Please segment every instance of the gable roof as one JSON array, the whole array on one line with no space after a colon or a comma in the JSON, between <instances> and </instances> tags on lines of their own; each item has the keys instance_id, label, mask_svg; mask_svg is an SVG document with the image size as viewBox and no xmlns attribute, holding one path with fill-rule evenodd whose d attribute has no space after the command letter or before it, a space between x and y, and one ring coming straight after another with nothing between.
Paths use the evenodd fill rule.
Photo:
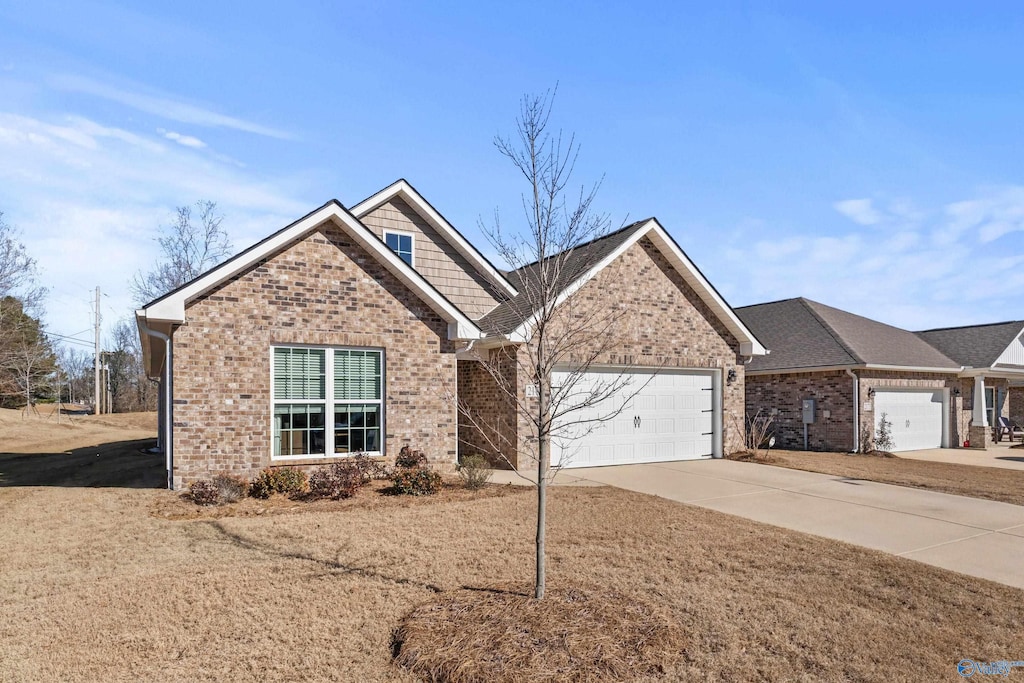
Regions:
<instances>
[{"instance_id":1,"label":"gable roof","mask_svg":"<svg viewBox=\"0 0 1024 683\"><path fill-rule=\"evenodd\" d=\"M747 372L792 372L826 368L865 367L880 369L911 369L944 372L958 372L962 366L911 332L803 298L779 301L737 308L736 313L772 350L771 355L752 359Z\"/></svg>"},{"instance_id":2,"label":"gable roof","mask_svg":"<svg viewBox=\"0 0 1024 683\"><path fill-rule=\"evenodd\" d=\"M1024 321L1010 321L1000 323L935 329L917 332L918 336L962 365L977 368L991 367L1001 362L1009 364L1024 364L1021 360L1013 356L1011 347L1018 343L1024 333Z\"/></svg>"},{"instance_id":3,"label":"gable roof","mask_svg":"<svg viewBox=\"0 0 1024 683\"><path fill-rule=\"evenodd\" d=\"M481 253L452 225L405 179L400 179L352 207L351 211L353 215L360 219L387 202L395 198L400 198L428 223L464 257L499 291L511 298L518 294L517 290L489 260Z\"/></svg>"},{"instance_id":4,"label":"gable roof","mask_svg":"<svg viewBox=\"0 0 1024 683\"><path fill-rule=\"evenodd\" d=\"M648 237L676 270L740 343L742 355L762 355L768 352L765 348L654 217L633 223L607 235L575 247L566 259L555 283L557 305L573 294L643 237ZM502 335L513 341L527 341L537 317L532 303L535 298L530 296L538 284L541 262L535 262L508 273L508 278L518 287L520 294L498 306L477 322L490 335Z\"/></svg>"},{"instance_id":5,"label":"gable roof","mask_svg":"<svg viewBox=\"0 0 1024 683\"><path fill-rule=\"evenodd\" d=\"M336 200L331 200L319 208L173 291L147 304L137 312L137 317L147 321L178 324L184 322L186 305L193 300L267 257L292 244L328 221L337 225L419 297L449 324L449 339L477 339L483 336L481 330L464 314L416 271L390 249L371 231Z\"/></svg>"}]
</instances>

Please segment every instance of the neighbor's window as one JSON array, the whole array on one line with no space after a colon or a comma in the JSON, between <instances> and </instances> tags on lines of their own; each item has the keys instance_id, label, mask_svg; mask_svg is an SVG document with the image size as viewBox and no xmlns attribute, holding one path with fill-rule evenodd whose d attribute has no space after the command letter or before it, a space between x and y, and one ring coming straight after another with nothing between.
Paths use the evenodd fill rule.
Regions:
<instances>
[{"instance_id":1,"label":"neighbor's window","mask_svg":"<svg viewBox=\"0 0 1024 683\"><path fill-rule=\"evenodd\" d=\"M408 233L393 232L385 231L384 238L387 245L390 248L409 265L413 266L413 235Z\"/></svg>"},{"instance_id":2,"label":"neighbor's window","mask_svg":"<svg viewBox=\"0 0 1024 683\"><path fill-rule=\"evenodd\" d=\"M358 452L381 453L383 417L382 388L383 384L382 351L369 349L319 349L288 347L275 347L273 351L273 453L275 457L320 456Z\"/></svg>"}]
</instances>

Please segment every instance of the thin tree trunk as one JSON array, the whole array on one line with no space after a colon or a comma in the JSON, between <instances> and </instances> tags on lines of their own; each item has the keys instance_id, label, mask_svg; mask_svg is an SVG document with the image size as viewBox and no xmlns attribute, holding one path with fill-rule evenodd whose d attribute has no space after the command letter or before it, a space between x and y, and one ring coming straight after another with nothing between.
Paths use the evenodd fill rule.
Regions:
<instances>
[{"instance_id":1,"label":"thin tree trunk","mask_svg":"<svg viewBox=\"0 0 1024 683\"><path fill-rule=\"evenodd\" d=\"M537 512L535 599L543 599L545 592L545 548L547 479L550 462L550 430L547 422L549 382L548 378L541 378L538 394L539 425L540 424L538 443L538 476L537 487L538 491Z\"/></svg>"}]
</instances>

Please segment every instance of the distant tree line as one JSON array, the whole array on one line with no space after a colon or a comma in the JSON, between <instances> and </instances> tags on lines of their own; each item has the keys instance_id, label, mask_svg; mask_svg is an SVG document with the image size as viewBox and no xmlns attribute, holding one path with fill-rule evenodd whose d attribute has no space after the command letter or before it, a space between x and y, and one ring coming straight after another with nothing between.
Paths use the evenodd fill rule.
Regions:
<instances>
[{"instance_id":1,"label":"distant tree line","mask_svg":"<svg viewBox=\"0 0 1024 683\"><path fill-rule=\"evenodd\" d=\"M27 250L17 230L6 221L0 211L0 408L28 408L41 400L93 404L95 392L94 352L51 341L42 321L47 291L38 284L37 263ZM160 246L160 256L150 271L137 273L128 284L138 305L142 305L184 284L220 262L230 254L232 247L221 225L223 219L213 201L200 201L195 204L195 221L192 206L177 207L173 224L162 228L157 241ZM154 410L157 402L157 386L146 375L143 364L141 345L133 314L129 313L115 324L104 344L100 359L102 401L105 409L114 412Z\"/></svg>"}]
</instances>

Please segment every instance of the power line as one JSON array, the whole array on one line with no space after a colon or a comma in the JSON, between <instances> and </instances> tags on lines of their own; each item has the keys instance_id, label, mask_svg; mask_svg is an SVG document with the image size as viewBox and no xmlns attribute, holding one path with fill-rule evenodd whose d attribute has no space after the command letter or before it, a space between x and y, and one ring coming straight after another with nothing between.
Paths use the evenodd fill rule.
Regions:
<instances>
[{"instance_id":1,"label":"power line","mask_svg":"<svg viewBox=\"0 0 1024 683\"><path fill-rule=\"evenodd\" d=\"M45 334L56 337L69 340L87 343L92 343L87 340L80 339L75 335L83 333L85 332L80 332L73 335L63 335L53 332L46 331ZM93 331L91 329L84 331L87 332Z\"/></svg>"}]
</instances>

